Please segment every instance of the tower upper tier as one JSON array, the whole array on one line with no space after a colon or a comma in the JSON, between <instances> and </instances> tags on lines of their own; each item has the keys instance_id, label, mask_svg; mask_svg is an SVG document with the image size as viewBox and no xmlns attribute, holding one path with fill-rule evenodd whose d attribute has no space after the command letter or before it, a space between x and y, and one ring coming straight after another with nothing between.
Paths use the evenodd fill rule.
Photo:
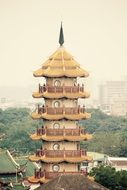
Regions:
<instances>
[{"instance_id":1,"label":"tower upper tier","mask_svg":"<svg viewBox=\"0 0 127 190\"><path fill-rule=\"evenodd\" d=\"M74 60L73 56L67 52L63 46L60 46L55 53L53 53L45 63L43 63L42 67L33 73L34 76L37 77L71 77L85 77L89 76L89 73L85 70L81 68L79 63L78 62Z\"/></svg>"}]
</instances>

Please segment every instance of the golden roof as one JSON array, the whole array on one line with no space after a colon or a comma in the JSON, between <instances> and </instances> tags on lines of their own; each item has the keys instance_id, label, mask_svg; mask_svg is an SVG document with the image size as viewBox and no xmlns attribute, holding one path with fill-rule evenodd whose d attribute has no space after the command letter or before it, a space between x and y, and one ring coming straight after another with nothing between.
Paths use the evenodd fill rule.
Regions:
<instances>
[{"instance_id":1,"label":"golden roof","mask_svg":"<svg viewBox=\"0 0 127 190\"><path fill-rule=\"evenodd\" d=\"M31 183L37 184L38 183L46 183L51 179L48 179L44 177L39 178L35 178L35 176L30 176L32 177L28 177L28 181Z\"/></svg>"},{"instance_id":2,"label":"golden roof","mask_svg":"<svg viewBox=\"0 0 127 190\"><path fill-rule=\"evenodd\" d=\"M33 75L36 77L69 77L86 77L90 74L87 71L79 67L81 66L74 60L73 56L68 53L63 46L60 46L56 52L50 56L48 60L43 64L41 68L34 72Z\"/></svg>"},{"instance_id":3,"label":"golden roof","mask_svg":"<svg viewBox=\"0 0 127 190\"><path fill-rule=\"evenodd\" d=\"M69 135L65 136L67 135L63 136L65 135L61 136L56 136L58 135L54 136L47 136L46 134L42 135L41 135L34 134L30 136L32 140L42 140L40 139L47 141L65 141L63 140L71 141L75 141L88 140L92 139L92 135L90 134L81 134L78 136L67 136Z\"/></svg>"},{"instance_id":4,"label":"golden roof","mask_svg":"<svg viewBox=\"0 0 127 190\"><path fill-rule=\"evenodd\" d=\"M64 114L60 114L54 115L53 113L53 115L45 113L39 114L37 112L33 112L31 115L32 118L35 119L39 119L54 120L59 120L63 119L74 120L89 119L91 116L91 114L86 112L85 113L73 114L66 114L62 113Z\"/></svg>"},{"instance_id":5,"label":"golden roof","mask_svg":"<svg viewBox=\"0 0 127 190\"><path fill-rule=\"evenodd\" d=\"M62 98L66 97L65 98L73 99L78 98L87 98L91 95L90 94L89 92L84 92L70 93L66 92L58 93L60 92L56 93L58 92L53 93L45 92L41 93L37 92L34 92L32 96L35 98L42 98L42 97L51 99L54 98L55 99Z\"/></svg>"},{"instance_id":6,"label":"golden roof","mask_svg":"<svg viewBox=\"0 0 127 190\"><path fill-rule=\"evenodd\" d=\"M30 161L36 162L41 161L47 163L58 163L62 162L75 163L80 163L84 161L91 161L92 159L92 157L86 155L78 157L53 157L49 158L51 157L41 156L31 155L29 158Z\"/></svg>"}]
</instances>

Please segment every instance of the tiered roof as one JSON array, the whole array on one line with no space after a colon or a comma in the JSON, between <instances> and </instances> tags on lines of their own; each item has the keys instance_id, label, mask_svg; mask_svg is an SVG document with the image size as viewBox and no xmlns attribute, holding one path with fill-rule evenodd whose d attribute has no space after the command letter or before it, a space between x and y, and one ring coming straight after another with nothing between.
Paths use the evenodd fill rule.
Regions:
<instances>
[{"instance_id":1,"label":"tiered roof","mask_svg":"<svg viewBox=\"0 0 127 190\"><path fill-rule=\"evenodd\" d=\"M72 55L67 52L63 46L60 46L54 54L49 57L49 59L43 64L41 68L34 72L33 75L36 77L71 77L69 78L76 77L85 77L89 76L88 72L80 67L80 65L74 59Z\"/></svg>"}]
</instances>

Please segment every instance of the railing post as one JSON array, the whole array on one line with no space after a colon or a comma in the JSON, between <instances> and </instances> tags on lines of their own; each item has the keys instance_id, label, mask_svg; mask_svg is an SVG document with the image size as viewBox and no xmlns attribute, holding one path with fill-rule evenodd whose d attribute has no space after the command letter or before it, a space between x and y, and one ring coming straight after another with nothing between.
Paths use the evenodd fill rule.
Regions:
<instances>
[{"instance_id":1,"label":"railing post","mask_svg":"<svg viewBox=\"0 0 127 190\"><path fill-rule=\"evenodd\" d=\"M80 86L78 82L78 93L80 90Z\"/></svg>"},{"instance_id":2,"label":"railing post","mask_svg":"<svg viewBox=\"0 0 127 190\"><path fill-rule=\"evenodd\" d=\"M82 92L84 92L84 84L82 84Z\"/></svg>"},{"instance_id":3,"label":"railing post","mask_svg":"<svg viewBox=\"0 0 127 190\"><path fill-rule=\"evenodd\" d=\"M80 104L78 107L78 113L80 113Z\"/></svg>"},{"instance_id":4,"label":"railing post","mask_svg":"<svg viewBox=\"0 0 127 190\"><path fill-rule=\"evenodd\" d=\"M45 126L45 134L47 137L47 126Z\"/></svg>"},{"instance_id":5,"label":"railing post","mask_svg":"<svg viewBox=\"0 0 127 190\"><path fill-rule=\"evenodd\" d=\"M39 93L41 93L41 87L39 82Z\"/></svg>"},{"instance_id":6,"label":"railing post","mask_svg":"<svg viewBox=\"0 0 127 190\"><path fill-rule=\"evenodd\" d=\"M63 114L67 113L65 111L65 106L63 104Z\"/></svg>"},{"instance_id":7,"label":"railing post","mask_svg":"<svg viewBox=\"0 0 127 190\"><path fill-rule=\"evenodd\" d=\"M82 130L80 126L79 131L80 136L81 134L81 130Z\"/></svg>"},{"instance_id":8,"label":"railing post","mask_svg":"<svg viewBox=\"0 0 127 190\"><path fill-rule=\"evenodd\" d=\"M83 113L85 113L85 105L83 105Z\"/></svg>"},{"instance_id":9,"label":"railing post","mask_svg":"<svg viewBox=\"0 0 127 190\"><path fill-rule=\"evenodd\" d=\"M38 115L40 111L39 109L40 109L39 104L38 103L37 107Z\"/></svg>"},{"instance_id":10,"label":"railing post","mask_svg":"<svg viewBox=\"0 0 127 190\"><path fill-rule=\"evenodd\" d=\"M64 128L60 130L63 130L63 136L65 136L65 126L62 127Z\"/></svg>"},{"instance_id":11,"label":"railing post","mask_svg":"<svg viewBox=\"0 0 127 190\"><path fill-rule=\"evenodd\" d=\"M64 157L65 159L66 155L65 148L63 149Z\"/></svg>"},{"instance_id":12,"label":"railing post","mask_svg":"<svg viewBox=\"0 0 127 190\"><path fill-rule=\"evenodd\" d=\"M46 104L45 109L45 111L48 115L48 106Z\"/></svg>"},{"instance_id":13,"label":"railing post","mask_svg":"<svg viewBox=\"0 0 127 190\"><path fill-rule=\"evenodd\" d=\"M67 92L65 90L65 86L63 82L63 93Z\"/></svg>"},{"instance_id":14,"label":"railing post","mask_svg":"<svg viewBox=\"0 0 127 190\"><path fill-rule=\"evenodd\" d=\"M34 175L36 179L37 177L37 172L35 167L34 171Z\"/></svg>"}]
</instances>

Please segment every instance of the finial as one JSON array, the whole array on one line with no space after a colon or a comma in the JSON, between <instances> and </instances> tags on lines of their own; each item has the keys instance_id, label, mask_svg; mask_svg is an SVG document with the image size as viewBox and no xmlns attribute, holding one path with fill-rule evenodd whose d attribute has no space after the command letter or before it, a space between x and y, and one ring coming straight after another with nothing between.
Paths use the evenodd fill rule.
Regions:
<instances>
[{"instance_id":1,"label":"finial","mask_svg":"<svg viewBox=\"0 0 127 190\"><path fill-rule=\"evenodd\" d=\"M62 46L64 42L64 37L63 32L62 23L61 21L61 26L60 30L59 41L60 46Z\"/></svg>"}]
</instances>

